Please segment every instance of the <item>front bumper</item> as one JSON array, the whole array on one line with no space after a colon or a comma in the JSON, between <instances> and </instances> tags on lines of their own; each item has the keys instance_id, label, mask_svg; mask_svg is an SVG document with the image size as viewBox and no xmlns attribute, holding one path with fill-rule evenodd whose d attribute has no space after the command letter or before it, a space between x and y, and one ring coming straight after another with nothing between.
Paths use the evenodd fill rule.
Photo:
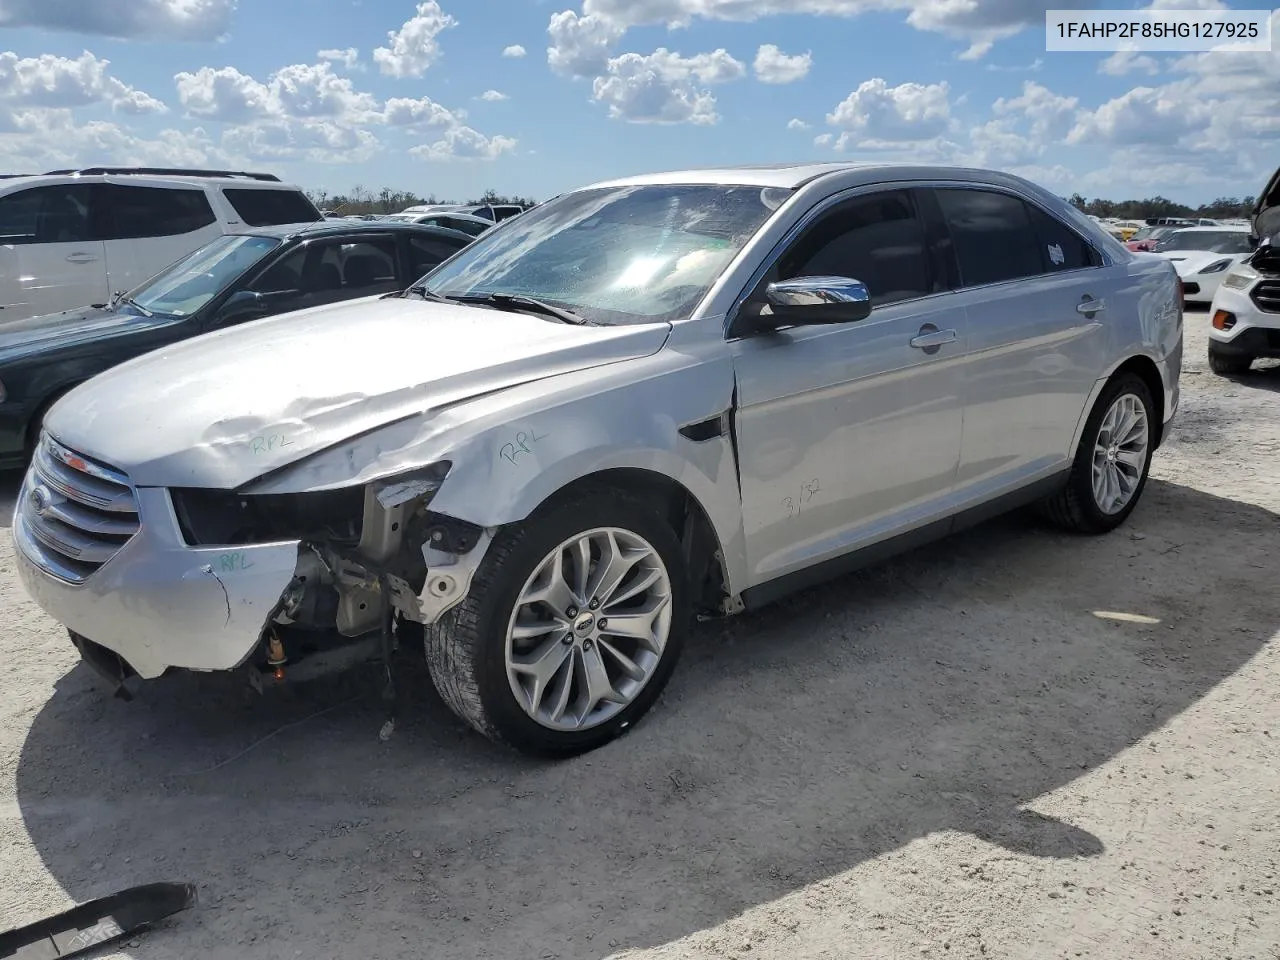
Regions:
<instances>
[{"instance_id":1,"label":"front bumper","mask_svg":"<svg viewBox=\"0 0 1280 960\"><path fill-rule=\"evenodd\" d=\"M1209 336L1211 345L1215 352L1227 355L1262 357L1280 357L1280 312L1265 311L1259 308L1250 297L1251 288L1244 290L1223 287L1217 291L1211 310ZM1234 322L1229 330L1220 330L1212 326L1212 314L1221 310L1233 315Z\"/></svg>"},{"instance_id":2,"label":"front bumper","mask_svg":"<svg viewBox=\"0 0 1280 960\"><path fill-rule=\"evenodd\" d=\"M73 583L54 574L41 559L45 553L23 520L23 509L34 483L29 473L15 507L12 528L18 574L29 594L44 611L68 629L119 655L142 679L156 678L170 668L210 671L234 669L250 656L294 575L300 550L297 541L229 548L188 546L184 541L166 489L137 488L139 531L82 583Z\"/></svg>"}]
</instances>

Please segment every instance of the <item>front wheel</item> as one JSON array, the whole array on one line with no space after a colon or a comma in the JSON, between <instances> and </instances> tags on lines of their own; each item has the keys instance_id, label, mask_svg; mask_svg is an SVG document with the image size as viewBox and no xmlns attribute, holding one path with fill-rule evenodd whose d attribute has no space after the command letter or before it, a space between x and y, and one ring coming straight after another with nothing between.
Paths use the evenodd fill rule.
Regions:
<instances>
[{"instance_id":1,"label":"front wheel","mask_svg":"<svg viewBox=\"0 0 1280 960\"><path fill-rule=\"evenodd\" d=\"M1145 382L1135 374L1126 373L1117 377L1104 389L1086 423L1066 486L1043 503L1045 514L1057 525L1076 532L1095 534L1109 532L1124 522L1136 507L1147 481L1156 435L1154 404Z\"/></svg>"},{"instance_id":2,"label":"front wheel","mask_svg":"<svg viewBox=\"0 0 1280 960\"><path fill-rule=\"evenodd\" d=\"M534 755L569 756L594 749L622 734L650 708L671 675L691 619L691 600L680 545L667 521L647 505L626 495L599 493L574 497L506 530L496 538L477 571L467 598L426 631L426 655L433 683L451 709L483 735Z\"/></svg>"}]
</instances>

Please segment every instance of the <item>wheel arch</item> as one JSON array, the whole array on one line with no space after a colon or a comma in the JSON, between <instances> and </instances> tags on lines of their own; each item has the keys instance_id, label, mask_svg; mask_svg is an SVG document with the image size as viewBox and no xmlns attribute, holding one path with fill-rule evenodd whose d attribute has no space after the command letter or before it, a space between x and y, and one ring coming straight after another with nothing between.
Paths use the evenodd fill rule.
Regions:
<instances>
[{"instance_id":1,"label":"wheel arch","mask_svg":"<svg viewBox=\"0 0 1280 960\"><path fill-rule=\"evenodd\" d=\"M688 487L666 474L640 467L611 467L582 475L551 492L535 506L530 516L552 508L567 499L594 491L605 493L613 491L627 493L653 503L672 529L683 548L694 591L695 605L707 612L722 612L724 599L730 594L728 570L725 561L724 546L706 508Z\"/></svg>"},{"instance_id":2,"label":"wheel arch","mask_svg":"<svg viewBox=\"0 0 1280 960\"><path fill-rule=\"evenodd\" d=\"M1153 451L1159 447L1163 439L1166 409L1166 387L1158 363L1147 354L1135 353L1118 362L1096 382L1081 410L1067 455L1073 458L1080 443L1084 429L1102 394L1111 383L1124 374L1133 374L1139 377L1147 387L1153 403L1155 418Z\"/></svg>"}]
</instances>

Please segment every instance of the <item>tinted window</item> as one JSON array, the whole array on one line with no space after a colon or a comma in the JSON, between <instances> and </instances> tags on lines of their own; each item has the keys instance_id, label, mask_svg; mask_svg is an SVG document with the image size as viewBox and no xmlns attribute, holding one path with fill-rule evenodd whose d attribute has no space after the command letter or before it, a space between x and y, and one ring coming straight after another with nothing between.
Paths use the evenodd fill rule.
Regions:
<instances>
[{"instance_id":1,"label":"tinted window","mask_svg":"<svg viewBox=\"0 0 1280 960\"><path fill-rule=\"evenodd\" d=\"M951 234L963 285L973 286L1038 275L1044 271L1037 234L1033 228L1026 205L1019 199L1005 194L973 189L939 189L936 193Z\"/></svg>"},{"instance_id":2,"label":"tinted window","mask_svg":"<svg viewBox=\"0 0 1280 960\"><path fill-rule=\"evenodd\" d=\"M868 288L873 304L879 305L928 294L931 290L923 224L917 216L910 196L901 190L859 198L846 204L811 227L781 259L776 268L775 279L788 279L806 276L837 276L859 280Z\"/></svg>"},{"instance_id":3,"label":"tinted window","mask_svg":"<svg viewBox=\"0 0 1280 960\"><path fill-rule=\"evenodd\" d=\"M1066 270L1079 269L1100 264L1097 254L1089 244L1063 223L1034 205L1025 204L1037 237L1037 243L1042 262L1041 267L1043 272L1058 272Z\"/></svg>"},{"instance_id":4,"label":"tinted window","mask_svg":"<svg viewBox=\"0 0 1280 960\"><path fill-rule=\"evenodd\" d=\"M428 237L412 236L409 242L411 276L416 279L435 267L467 244L464 240L444 237Z\"/></svg>"},{"instance_id":5,"label":"tinted window","mask_svg":"<svg viewBox=\"0 0 1280 960\"><path fill-rule=\"evenodd\" d=\"M310 222L323 219L319 212L309 199L301 191L279 189L224 188L223 193L243 222L250 226L262 226Z\"/></svg>"},{"instance_id":6,"label":"tinted window","mask_svg":"<svg viewBox=\"0 0 1280 960\"><path fill-rule=\"evenodd\" d=\"M112 184L103 188L110 216L107 222L107 239L125 239L179 235L195 231L214 223L216 218L203 190L193 189L172 189Z\"/></svg>"},{"instance_id":7,"label":"tinted window","mask_svg":"<svg viewBox=\"0 0 1280 960\"><path fill-rule=\"evenodd\" d=\"M300 246L263 272L247 288L256 292L272 295L273 312L282 312L401 289L395 268L395 243L390 237L356 241L322 241Z\"/></svg>"},{"instance_id":8,"label":"tinted window","mask_svg":"<svg viewBox=\"0 0 1280 960\"><path fill-rule=\"evenodd\" d=\"M471 236L477 236L486 231L490 225L456 217L443 217L434 221L441 226L461 231Z\"/></svg>"},{"instance_id":9,"label":"tinted window","mask_svg":"<svg viewBox=\"0 0 1280 960\"><path fill-rule=\"evenodd\" d=\"M28 188L0 198L0 244L21 244L71 242L84 242L92 238L90 208L92 188L84 184L70 184Z\"/></svg>"}]
</instances>

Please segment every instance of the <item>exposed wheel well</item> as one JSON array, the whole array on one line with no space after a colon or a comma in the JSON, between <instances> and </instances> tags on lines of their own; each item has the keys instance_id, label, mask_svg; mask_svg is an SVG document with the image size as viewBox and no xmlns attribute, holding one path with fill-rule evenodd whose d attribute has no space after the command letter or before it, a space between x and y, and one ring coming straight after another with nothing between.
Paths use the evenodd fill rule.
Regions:
<instances>
[{"instance_id":1,"label":"exposed wheel well","mask_svg":"<svg viewBox=\"0 0 1280 960\"><path fill-rule=\"evenodd\" d=\"M541 511L567 497L589 490L628 492L653 503L672 528L684 547L686 560L693 584L695 605L702 611L720 613L722 603L728 592L720 545L716 532L701 504L683 485L661 474L638 468L616 468L587 475L576 480L552 494L535 509Z\"/></svg>"},{"instance_id":2,"label":"exposed wheel well","mask_svg":"<svg viewBox=\"0 0 1280 960\"><path fill-rule=\"evenodd\" d=\"M1155 437L1154 449L1158 447L1162 439L1165 416L1165 390L1163 381L1157 366L1149 357L1138 355L1128 359L1117 368L1110 378L1109 382L1126 373L1132 373L1141 378L1148 388L1153 401L1156 422L1153 426Z\"/></svg>"}]
</instances>

